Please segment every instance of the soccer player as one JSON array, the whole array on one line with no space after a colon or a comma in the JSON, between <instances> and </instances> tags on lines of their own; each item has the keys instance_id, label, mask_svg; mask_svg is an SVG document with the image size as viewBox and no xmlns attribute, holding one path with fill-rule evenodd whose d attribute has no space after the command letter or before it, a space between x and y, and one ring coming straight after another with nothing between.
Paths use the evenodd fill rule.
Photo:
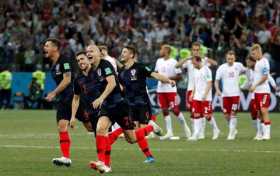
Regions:
<instances>
[{"instance_id":1,"label":"soccer player","mask_svg":"<svg viewBox=\"0 0 280 176\"><path fill-rule=\"evenodd\" d=\"M252 85L250 88L250 92L254 92L255 99L256 103L256 107L259 113L260 113L260 117L262 122L262 131L263 133L261 139L265 140L269 140L271 137L270 131L271 129L271 121L269 117L269 113L268 110L270 103L270 89L268 81L268 79L270 71L270 66L268 60L263 55L261 46L258 44L256 44L251 47L250 56L251 54L252 58L256 60L256 63L254 69L254 80Z\"/></svg>"},{"instance_id":2,"label":"soccer player","mask_svg":"<svg viewBox=\"0 0 280 176\"><path fill-rule=\"evenodd\" d=\"M187 58L183 58L176 64L176 68L181 68L179 67L185 68L187 69L188 75L188 85L186 95L186 106L188 110L189 110L191 114L191 119L193 123L192 105L192 101L194 85L194 70L193 59L196 57L200 57L201 44L199 42L195 42L192 44L191 51L191 56L190 58L186 57ZM202 64L205 65L217 65L217 62L214 60L207 57L203 57L205 58L202 58ZM204 117L202 120L202 127L201 132L199 136L199 139L203 139L205 138L205 134L206 120Z\"/></svg>"},{"instance_id":3,"label":"soccer player","mask_svg":"<svg viewBox=\"0 0 280 176\"><path fill-rule=\"evenodd\" d=\"M248 97L251 99L250 102L249 107L251 116L253 123L253 125L256 130L256 135L254 138L254 140L262 140L262 128L260 116L257 109L256 104L254 93L249 93ZM251 86L254 80L254 68L256 63L256 59L255 61L250 55L246 58L246 64L247 68L246 73L247 80L246 84L241 88L243 89L249 89ZM273 88L276 92L277 90L277 86L275 80L271 77L273 76L269 75L269 83Z\"/></svg>"},{"instance_id":4,"label":"soccer player","mask_svg":"<svg viewBox=\"0 0 280 176\"><path fill-rule=\"evenodd\" d=\"M81 72L74 81L74 96L72 102L72 115L70 123L70 127L74 128L75 124L76 118L83 123L86 129L90 132L96 133L96 127L98 119L98 115L99 111L94 109L91 104L98 96L98 87L94 86L90 80L95 76L91 66L91 62L86 55L86 52L78 52L76 55L76 60ZM109 143L107 146L105 153L105 164L108 168L107 172L112 172L111 165L111 159L110 155L111 151L111 146L116 140L123 130L120 128L109 133L108 137Z\"/></svg>"},{"instance_id":5,"label":"soccer player","mask_svg":"<svg viewBox=\"0 0 280 176\"><path fill-rule=\"evenodd\" d=\"M93 68L95 77L91 79L92 85L96 87L96 92L100 95L92 103L93 108L99 110L98 117L96 132L96 143L97 155L98 161L94 161L90 162L90 167L96 169L100 172L106 172L109 168L105 164L105 155L107 146L110 145L108 139L108 130L112 123L112 122L116 122L120 125L123 130L127 140L130 143L134 143L143 140L150 132L154 131L155 133L160 135L161 131L160 127L151 121L146 127L134 130L134 124L132 120L129 116L128 107L123 98L121 94L120 86L115 72L112 66L107 60L101 59L101 55L100 51L97 46L93 45L89 45L86 50L88 58L93 60Z\"/></svg>"},{"instance_id":6,"label":"soccer player","mask_svg":"<svg viewBox=\"0 0 280 176\"><path fill-rule=\"evenodd\" d=\"M240 73L245 73L246 69L241 63L237 62L235 62L236 58L235 52L231 50L226 53L226 63L222 64L217 70L216 73L215 86L216 92L218 96L222 96L223 100L223 112L225 117L228 122L229 126L229 132L227 138L227 140L233 140L236 138L237 130L237 118L236 116L239 109L240 99L239 77ZM222 92L220 89L219 84L221 80L222 86Z\"/></svg>"},{"instance_id":7,"label":"soccer player","mask_svg":"<svg viewBox=\"0 0 280 176\"><path fill-rule=\"evenodd\" d=\"M119 77L120 78L120 82L124 89L125 99L129 106L129 114L130 116L136 124L136 128L144 127L148 124L151 114L149 98L147 93L146 86L146 77L152 77L164 83L169 83L167 84L175 85L175 81L169 79L157 73L152 71L149 67L137 62L134 58L136 53L136 48L129 46L122 48L121 58L124 64L124 67ZM146 140L138 141L138 145L142 150L146 157L145 163L150 163L155 161L148 147L148 144Z\"/></svg>"},{"instance_id":8,"label":"soccer player","mask_svg":"<svg viewBox=\"0 0 280 176\"><path fill-rule=\"evenodd\" d=\"M169 113L170 108L176 116L182 127L184 131L186 137L188 138L191 136L191 132L187 124L183 114L180 112L178 98L176 98L177 94L177 87L170 84L161 82L159 80L158 84L157 89L158 98L160 106L163 112L165 122L167 131L166 135L160 138L161 140L172 139L173 139L173 133L171 117ZM162 45L160 51L160 58L157 60L155 68L155 72L157 72L167 77L172 80L176 81L181 79L181 71L180 69L176 69L175 66L177 62L176 60L169 57L170 56L171 48L169 45Z\"/></svg>"},{"instance_id":9,"label":"soccer player","mask_svg":"<svg viewBox=\"0 0 280 176\"><path fill-rule=\"evenodd\" d=\"M44 51L44 56L52 61L51 74L57 85L55 89L49 93L45 99L50 102L56 98L58 99L57 106L57 111L56 116L59 133L60 149L63 157L53 159L53 164L60 166L71 166L70 152L71 140L68 131L68 126L71 116L71 103L73 95L73 89L72 85L73 77L73 69L71 60L61 55L60 50L60 41L54 38L50 38L45 41L43 49Z\"/></svg>"},{"instance_id":10,"label":"soccer player","mask_svg":"<svg viewBox=\"0 0 280 176\"><path fill-rule=\"evenodd\" d=\"M202 119L205 118L208 120L211 125L213 129L213 135L212 139L215 140L218 138L220 131L217 126L215 119L213 118L212 111L212 106L211 102L212 98L212 75L211 71L207 66L202 64L202 59L199 57L194 57L193 59L193 63L195 68L194 73L194 83L193 102L192 107L193 105L192 111L194 118L193 122L193 126L194 130L190 139L189 140L195 141L199 139L199 136L203 127L203 124Z\"/></svg>"}]
</instances>

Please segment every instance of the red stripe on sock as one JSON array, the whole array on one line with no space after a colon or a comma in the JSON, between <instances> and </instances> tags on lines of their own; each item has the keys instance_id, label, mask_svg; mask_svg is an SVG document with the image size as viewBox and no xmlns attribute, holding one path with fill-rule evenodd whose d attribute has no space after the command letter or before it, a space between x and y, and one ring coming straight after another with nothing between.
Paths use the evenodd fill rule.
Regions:
<instances>
[{"instance_id":1,"label":"red stripe on sock","mask_svg":"<svg viewBox=\"0 0 280 176\"><path fill-rule=\"evenodd\" d=\"M111 145L107 145L105 153L105 165L110 167L111 163Z\"/></svg>"},{"instance_id":2,"label":"red stripe on sock","mask_svg":"<svg viewBox=\"0 0 280 176\"><path fill-rule=\"evenodd\" d=\"M67 158L70 158L70 151L71 141L68 133L67 131L65 132L61 132L59 133L60 143L60 149L63 156Z\"/></svg>"},{"instance_id":3,"label":"red stripe on sock","mask_svg":"<svg viewBox=\"0 0 280 176\"><path fill-rule=\"evenodd\" d=\"M271 125L271 121L269 119L268 121L264 121L264 124L267 125Z\"/></svg>"}]
</instances>

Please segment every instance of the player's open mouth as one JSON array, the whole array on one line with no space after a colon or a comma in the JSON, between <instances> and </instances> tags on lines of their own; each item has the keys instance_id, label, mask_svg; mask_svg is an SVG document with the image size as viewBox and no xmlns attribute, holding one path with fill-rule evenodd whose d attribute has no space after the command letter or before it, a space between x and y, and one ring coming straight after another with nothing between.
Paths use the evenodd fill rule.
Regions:
<instances>
[{"instance_id":1,"label":"player's open mouth","mask_svg":"<svg viewBox=\"0 0 280 176\"><path fill-rule=\"evenodd\" d=\"M92 56L88 56L88 59L91 60L94 58Z\"/></svg>"}]
</instances>

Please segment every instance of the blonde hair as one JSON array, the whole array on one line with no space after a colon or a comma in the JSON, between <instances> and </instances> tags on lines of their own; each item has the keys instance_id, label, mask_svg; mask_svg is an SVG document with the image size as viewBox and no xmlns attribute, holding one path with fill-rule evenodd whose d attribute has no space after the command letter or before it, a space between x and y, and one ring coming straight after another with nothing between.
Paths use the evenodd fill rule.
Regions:
<instances>
[{"instance_id":1,"label":"blonde hair","mask_svg":"<svg viewBox=\"0 0 280 176\"><path fill-rule=\"evenodd\" d=\"M262 51L262 47L258 44L254 44L251 48L251 51L256 51L254 50Z\"/></svg>"},{"instance_id":2,"label":"blonde hair","mask_svg":"<svg viewBox=\"0 0 280 176\"><path fill-rule=\"evenodd\" d=\"M171 46L167 44L163 44L161 47L169 49L168 50L168 54L170 54L172 49L171 50Z\"/></svg>"}]
</instances>

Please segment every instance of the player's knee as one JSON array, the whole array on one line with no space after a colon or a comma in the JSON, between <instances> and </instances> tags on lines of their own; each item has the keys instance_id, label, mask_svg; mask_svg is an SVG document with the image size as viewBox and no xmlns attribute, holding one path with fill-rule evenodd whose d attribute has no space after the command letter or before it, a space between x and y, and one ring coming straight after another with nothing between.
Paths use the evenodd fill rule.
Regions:
<instances>
[{"instance_id":1,"label":"player's knee","mask_svg":"<svg viewBox=\"0 0 280 176\"><path fill-rule=\"evenodd\" d=\"M177 106L173 108L173 112L177 117L180 113L180 110L178 106Z\"/></svg>"},{"instance_id":2,"label":"player's knee","mask_svg":"<svg viewBox=\"0 0 280 176\"><path fill-rule=\"evenodd\" d=\"M67 131L68 123L67 123L60 121L58 124L58 129L60 132Z\"/></svg>"},{"instance_id":3,"label":"player's knee","mask_svg":"<svg viewBox=\"0 0 280 176\"><path fill-rule=\"evenodd\" d=\"M169 114L169 113L168 109L163 109L162 112L163 110L163 115L166 116L170 115Z\"/></svg>"},{"instance_id":4,"label":"player's knee","mask_svg":"<svg viewBox=\"0 0 280 176\"><path fill-rule=\"evenodd\" d=\"M99 126L101 127L97 127L96 132L98 135L106 135L107 133L107 129L105 127Z\"/></svg>"}]
</instances>

